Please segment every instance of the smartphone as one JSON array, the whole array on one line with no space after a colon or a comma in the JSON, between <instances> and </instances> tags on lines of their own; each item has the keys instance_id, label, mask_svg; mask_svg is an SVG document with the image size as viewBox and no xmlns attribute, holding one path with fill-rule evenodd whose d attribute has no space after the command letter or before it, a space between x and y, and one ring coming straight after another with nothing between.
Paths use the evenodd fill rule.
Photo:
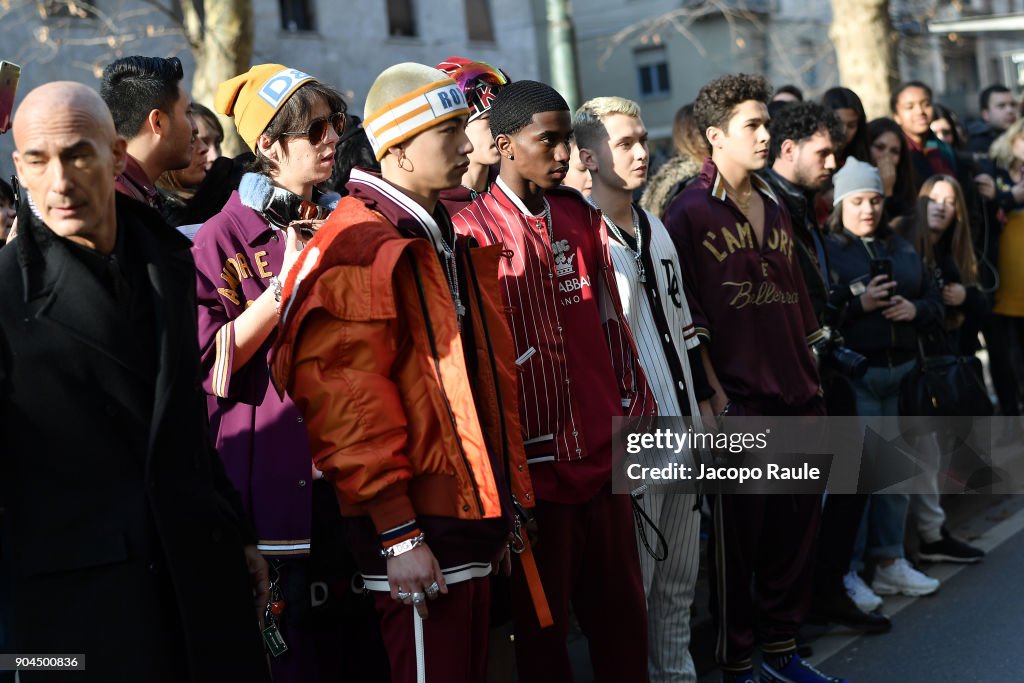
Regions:
<instances>
[{"instance_id":1,"label":"smartphone","mask_svg":"<svg viewBox=\"0 0 1024 683\"><path fill-rule=\"evenodd\" d=\"M892 281L893 277L893 266L891 258L872 258L870 264L870 280L880 275L885 275L887 280ZM890 298L892 290L888 290L884 298Z\"/></svg>"},{"instance_id":2,"label":"smartphone","mask_svg":"<svg viewBox=\"0 0 1024 683\"><path fill-rule=\"evenodd\" d=\"M0 66L0 134L6 133L10 128L12 115L14 108L15 95L20 78L21 67L11 62L1 61Z\"/></svg>"}]
</instances>

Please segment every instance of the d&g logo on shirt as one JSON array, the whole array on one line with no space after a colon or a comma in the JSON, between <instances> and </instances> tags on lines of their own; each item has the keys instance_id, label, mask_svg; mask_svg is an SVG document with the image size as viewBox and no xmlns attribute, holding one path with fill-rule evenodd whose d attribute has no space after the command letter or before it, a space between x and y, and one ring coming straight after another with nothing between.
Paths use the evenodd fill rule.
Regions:
<instances>
[{"instance_id":1,"label":"d&g logo on shirt","mask_svg":"<svg viewBox=\"0 0 1024 683\"><path fill-rule=\"evenodd\" d=\"M574 251L568 240L560 240L552 243L555 265L555 273L559 279L558 286L559 292L567 296L563 296L561 301L563 305L569 305L581 302L582 298L579 293L584 287L590 287L590 280L586 276L578 277L571 277L577 272L574 264L577 254L568 252Z\"/></svg>"}]
</instances>

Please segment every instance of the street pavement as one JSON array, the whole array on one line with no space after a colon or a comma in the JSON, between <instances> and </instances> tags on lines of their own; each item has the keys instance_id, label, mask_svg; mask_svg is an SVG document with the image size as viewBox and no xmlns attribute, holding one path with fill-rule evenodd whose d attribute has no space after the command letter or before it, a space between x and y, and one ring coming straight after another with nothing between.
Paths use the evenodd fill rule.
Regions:
<instances>
[{"instance_id":1,"label":"street pavement","mask_svg":"<svg viewBox=\"0 0 1024 683\"><path fill-rule=\"evenodd\" d=\"M931 596L915 599L886 599L886 613L891 615L894 626L889 634L849 639L839 635L829 635L814 642L816 654L812 659L824 672L846 678L850 683L929 682L955 682L960 683L1020 680L1024 666L1024 535L1024 501L1017 497L983 515L991 521L1005 513L1005 519L997 522L971 542L988 551L988 556L977 565L922 565L926 573L942 581L941 589ZM828 652L838 646L839 650L829 657Z\"/></svg>"}]
</instances>

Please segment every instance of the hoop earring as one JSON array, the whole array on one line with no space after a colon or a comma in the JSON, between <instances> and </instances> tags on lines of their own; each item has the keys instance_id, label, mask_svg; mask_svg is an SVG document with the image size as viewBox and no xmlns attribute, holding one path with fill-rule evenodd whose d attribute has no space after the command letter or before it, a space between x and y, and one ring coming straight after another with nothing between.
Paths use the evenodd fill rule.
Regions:
<instances>
[{"instance_id":1,"label":"hoop earring","mask_svg":"<svg viewBox=\"0 0 1024 683\"><path fill-rule=\"evenodd\" d=\"M413 172L414 168L413 163L405 156L403 155L398 158L397 165L403 170L407 172ZM409 164L409 168L406 168L404 164L407 160Z\"/></svg>"}]
</instances>

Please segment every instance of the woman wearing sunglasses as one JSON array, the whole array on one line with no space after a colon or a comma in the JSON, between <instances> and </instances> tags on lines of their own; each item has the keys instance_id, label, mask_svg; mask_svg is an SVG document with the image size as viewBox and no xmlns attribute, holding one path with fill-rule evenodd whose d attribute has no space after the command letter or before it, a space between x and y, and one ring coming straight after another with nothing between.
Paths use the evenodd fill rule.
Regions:
<instances>
[{"instance_id":1,"label":"woman wearing sunglasses","mask_svg":"<svg viewBox=\"0 0 1024 683\"><path fill-rule=\"evenodd\" d=\"M314 502L314 478L305 426L291 399L279 397L270 380L268 357L276 335L281 286L304 241L303 233L295 229L326 218L337 198L320 192L316 186L331 177L337 142L345 124L345 103L339 93L305 73L276 64L259 65L219 86L214 108L232 117L239 134L255 155L255 161L221 211L204 224L195 236L193 253L196 264L199 331L211 427L220 456L253 521L259 548L270 565L271 603L261 607L266 628L276 628L287 649L268 647L275 682L340 680L337 652L318 652L314 642L325 642L322 625L315 639L310 620L309 554Z\"/></svg>"}]
</instances>

